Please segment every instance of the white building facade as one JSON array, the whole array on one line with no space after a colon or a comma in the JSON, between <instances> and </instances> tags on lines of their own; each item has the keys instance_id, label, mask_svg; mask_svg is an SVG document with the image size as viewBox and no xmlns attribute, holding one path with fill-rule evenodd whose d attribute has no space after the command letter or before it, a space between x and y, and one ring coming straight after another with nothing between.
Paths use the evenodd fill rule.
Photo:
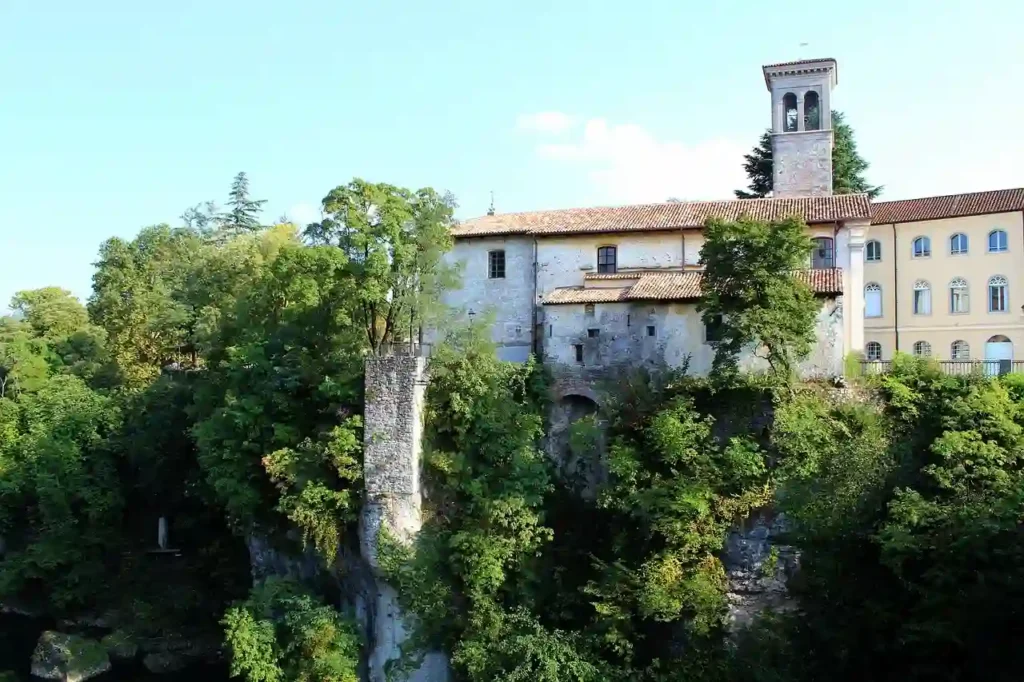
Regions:
<instances>
[{"instance_id":1,"label":"white building facade","mask_svg":"<svg viewBox=\"0 0 1024 682\"><path fill-rule=\"evenodd\" d=\"M462 287L449 293L446 301L459 315L491 325L501 358L522 361L534 352L550 365L578 374L636 365L687 366L692 373L708 372L715 352L696 308L700 295L702 231L708 219L735 219L745 216L770 222L796 215L805 221L817 245L804 275L821 301L817 345L803 368L805 374L824 376L841 373L845 354L863 349L863 244L872 214L867 195L834 196L831 192L831 90L837 80L834 60L811 60L763 67L772 105L775 197L766 199L686 202L489 215L464 222L453 231L455 245L447 257L462 268Z\"/></svg>"}]
</instances>

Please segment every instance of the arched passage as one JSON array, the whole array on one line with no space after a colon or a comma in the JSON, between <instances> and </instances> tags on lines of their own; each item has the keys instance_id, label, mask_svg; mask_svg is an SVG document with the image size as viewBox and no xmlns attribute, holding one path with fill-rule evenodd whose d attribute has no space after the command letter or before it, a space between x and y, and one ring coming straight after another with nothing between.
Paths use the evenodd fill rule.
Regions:
<instances>
[{"instance_id":1,"label":"arched passage","mask_svg":"<svg viewBox=\"0 0 1024 682\"><path fill-rule=\"evenodd\" d=\"M598 414L599 406L591 397L573 393L561 396L552 407L548 437L548 453L555 463L561 475L584 496L596 494L596 486L603 477L603 460L604 438L603 427Z\"/></svg>"}]
</instances>

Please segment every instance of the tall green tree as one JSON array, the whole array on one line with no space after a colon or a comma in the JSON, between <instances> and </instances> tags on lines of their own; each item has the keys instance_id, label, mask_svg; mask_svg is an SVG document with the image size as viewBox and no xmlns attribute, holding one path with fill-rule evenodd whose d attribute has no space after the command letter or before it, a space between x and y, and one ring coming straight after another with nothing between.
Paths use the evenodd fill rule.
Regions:
<instances>
[{"instance_id":1,"label":"tall green tree","mask_svg":"<svg viewBox=\"0 0 1024 682\"><path fill-rule=\"evenodd\" d=\"M19 291L13 297L9 306L23 315L23 319L32 327L36 334L51 343L61 341L88 324L88 316L85 306L67 290L57 287L45 287L40 289Z\"/></svg>"},{"instance_id":2,"label":"tall green tree","mask_svg":"<svg viewBox=\"0 0 1024 682\"><path fill-rule=\"evenodd\" d=\"M31 393L42 387L50 373L48 359L50 352L45 341L32 332L31 326L22 321L9 317L1 317L0 322L0 399L14 397L21 393Z\"/></svg>"},{"instance_id":3,"label":"tall green tree","mask_svg":"<svg viewBox=\"0 0 1024 682\"><path fill-rule=\"evenodd\" d=\"M839 194L866 193L873 199L880 195L885 187L870 185L864 176L870 164L858 152L853 129L845 120L842 112L832 111L832 122L834 141L832 158L833 172L833 193ZM736 197L740 199L765 198L771 194L773 187L773 162L771 140L771 130L762 135L758 143L745 158L744 166L749 182L747 190L735 190Z\"/></svg>"},{"instance_id":4,"label":"tall green tree","mask_svg":"<svg viewBox=\"0 0 1024 682\"><path fill-rule=\"evenodd\" d=\"M379 353L385 344L414 337L423 323L439 310L441 292L454 283L455 270L444 263L443 256L453 243L449 233L456 205L451 195L442 195L429 188L413 191L383 183L370 183L357 178L346 185L336 187L323 200L324 220L307 226L303 233L312 244L337 246L347 255L351 272L357 285L357 304L353 311L354 318L365 331L367 342L372 352Z\"/></svg>"},{"instance_id":5,"label":"tall green tree","mask_svg":"<svg viewBox=\"0 0 1024 682\"><path fill-rule=\"evenodd\" d=\"M232 183L227 204L228 210L220 216L221 228L233 234L249 232L256 232L262 229L259 217L267 200L255 200L250 197L249 180L245 172L239 172L235 177Z\"/></svg>"},{"instance_id":6,"label":"tall green tree","mask_svg":"<svg viewBox=\"0 0 1024 682\"><path fill-rule=\"evenodd\" d=\"M819 305L808 285L793 275L805 267L812 244L803 221L795 217L771 224L741 217L738 221L710 220L706 226L701 261L705 268L702 284L702 299L698 307L707 328L719 330L714 365L719 371L735 369L740 352L747 347L766 359L776 376L790 376L798 361L808 355L814 340L814 327Z\"/></svg>"}]
</instances>

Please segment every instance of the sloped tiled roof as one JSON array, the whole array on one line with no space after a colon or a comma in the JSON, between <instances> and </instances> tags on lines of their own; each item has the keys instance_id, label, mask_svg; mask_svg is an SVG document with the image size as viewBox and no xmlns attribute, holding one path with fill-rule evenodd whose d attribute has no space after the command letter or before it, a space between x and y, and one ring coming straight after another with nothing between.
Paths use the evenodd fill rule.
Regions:
<instances>
[{"instance_id":1,"label":"sloped tiled roof","mask_svg":"<svg viewBox=\"0 0 1024 682\"><path fill-rule=\"evenodd\" d=\"M618 207L583 208L490 215L468 220L453 228L452 233L455 238L509 235L550 235L671 230L685 228L701 228L710 219L735 220L744 214L756 220L773 221L797 215L810 224L827 223L851 219L865 219L871 216L870 202L866 194L812 197L658 203Z\"/></svg>"},{"instance_id":2,"label":"sloped tiled roof","mask_svg":"<svg viewBox=\"0 0 1024 682\"><path fill-rule=\"evenodd\" d=\"M1024 188L1010 189L873 203L872 224L885 224L960 217L984 214L1024 210Z\"/></svg>"},{"instance_id":3,"label":"sloped tiled roof","mask_svg":"<svg viewBox=\"0 0 1024 682\"><path fill-rule=\"evenodd\" d=\"M695 271L682 272L649 272L636 274L638 281L631 286L616 288L600 288L566 287L553 290L542 300L545 305L639 301L686 301L700 299L702 273ZM825 295L837 295L842 293L842 269L814 269L799 271L795 275L810 285L815 293Z\"/></svg>"}]
</instances>

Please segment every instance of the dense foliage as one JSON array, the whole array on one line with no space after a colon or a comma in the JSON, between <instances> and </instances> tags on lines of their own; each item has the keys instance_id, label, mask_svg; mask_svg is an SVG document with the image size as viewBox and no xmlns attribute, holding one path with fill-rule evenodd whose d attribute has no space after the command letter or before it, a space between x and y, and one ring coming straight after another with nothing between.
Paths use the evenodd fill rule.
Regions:
<instances>
[{"instance_id":1,"label":"dense foliage","mask_svg":"<svg viewBox=\"0 0 1024 682\"><path fill-rule=\"evenodd\" d=\"M233 653L231 675L242 677L249 682L356 682L360 641L354 626L340 615L336 609L323 603L295 582L271 577L262 584L255 587L247 600L231 607L223 617L226 641Z\"/></svg>"},{"instance_id":2,"label":"dense foliage","mask_svg":"<svg viewBox=\"0 0 1024 682\"><path fill-rule=\"evenodd\" d=\"M858 152L853 129L846 121L842 112L832 111L833 147L832 155L833 191L837 194L867 193L873 200L883 192L883 186L871 186L864 176L870 164ZM771 141L771 130L764 133L750 153L745 156L744 168L749 181L748 189L733 191L738 199L764 198L771 195L773 188L773 155Z\"/></svg>"},{"instance_id":3,"label":"dense foliage","mask_svg":"<svg viewBox=\"0 0 1024 682\"><path fill-rule=\"evenodd\" d=\"M409 338L438 309L427 302L452 275L440 265L454 203L428 189L415 192L392 187L388 207L396 211L385 224L372 223L357 239L362 252L303 241L295 225L259 223L262 201L249 197L247 177L240 173L233 182L226 213L209 203L186 210L184 227L151 226L131 239L112 238L101 245L88 306L55 287L19 292L10 303L15 314L0 319L0 602L73 619L103 618L127 638L172 637L201 638L220 629L221 613L250 590L248 543L255 535L268 546L299 556L308 547L329 567L355 544L355 515L361 495L362 367L364 354ZM358 644L344 618L281 585L252 592L249 601L231 612L284 623L276 645L281 679L351 679ZM331 627L339 631L336 650L317 653ZM169 528L168 546L157 546L159 518ZM236 654L237 671L247 670L241 649Z\"/></svg>"},{"instance_id":4,"label":"dense foliage","mask_svg":"<svg viewBox=\"0 0 1024 682\"><path fill-rule=\"evenodd\" d=\"M424 528L409 547L381 532L381 565L410 617L412 633L394 673L433 649L448 654L456 680L793 682L878 679L959 681L1018 679L1024 658L1015 626L1024 607L1024 383L1019 375L950 377L925 360L898 356L890 372L845 389L797 381L793 369L809 348L818 302L797 278L777 276L803 266L810 245L798 220L769 225L744 220L707 226L704 320L719 330L715 372L708 379L650 369L611 377L595 390L601 405L558 394L540 362L502 363L477 328L455 329L431 357L424 443ZM355 515L362 501L363 359L416 339L454 273L441 264L453 205L448 197L355 180L327 194L323 221L307 227L305 242L290 224L253 228L241 212L230 225L213 209L196 209L186 227L155 226L102 245L88 308L57 287L17 293L0 329L0 602L71 619L102 615L126 641L223 634L234 674L251 682L358 680L364 643L340 592L358 568ZM747 627L736 620L736 567L726 550L743 528L767 515L780 521L767 559L750 569L774 580L782 550L799 555L799 570L788 581L788 608L763 613ZM247 545L255 540L317 569L324 580L253 579ZM768 373L740 372L739 353L751 347L767 358ZM169 547L156 547L158 518L169 520Z\"/></svg>"}]
</instances>

